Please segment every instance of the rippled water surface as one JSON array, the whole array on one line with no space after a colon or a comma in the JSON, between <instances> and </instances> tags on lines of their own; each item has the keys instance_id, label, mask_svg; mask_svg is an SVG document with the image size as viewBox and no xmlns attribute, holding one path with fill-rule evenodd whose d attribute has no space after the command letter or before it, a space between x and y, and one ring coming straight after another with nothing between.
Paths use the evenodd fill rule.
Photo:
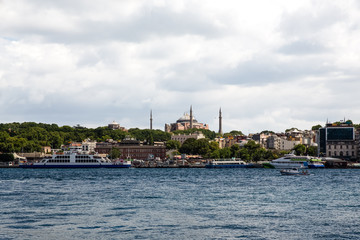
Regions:
<instances>
[{"instance_id":1,"label":"rippled water surface","mask_svg":"<svg viewBox=\"0 0 360 240\"><path fill-rule=\"evenodd\" d=\"M281 176L278 170L266 169L0 169L0 239L360 239L360 170L312 170L310 176Z\"/></svg>"}]
</instances>

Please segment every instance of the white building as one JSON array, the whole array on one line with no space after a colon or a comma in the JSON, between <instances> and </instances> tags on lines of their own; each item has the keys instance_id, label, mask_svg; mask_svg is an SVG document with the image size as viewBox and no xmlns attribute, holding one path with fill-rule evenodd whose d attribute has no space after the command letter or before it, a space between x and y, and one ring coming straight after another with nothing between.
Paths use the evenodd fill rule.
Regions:
<instances>
[{"instance_id":1,"label":"white building","mask_svg":"<svg viewBox=\"0 0 360 240\"><path fill-rule=\"evenodd\" d=\"M267 148L268 144L267 142L269 137L273 135L270 133L259 133L261 134L257 133L259 134L254 134L251 136L252 140L254 140L258 145L259 143L261 147L266 148Z\"/></svg>"},{"instance_id":2,"label":"white building","mask_svg":"<svg viewBox=\"0 0 360 240\"><path fill-rule=\"evenodd\" d=\"M284 150L290 150L292 149L297 145L301 143L301 141L295 140L289 140L285 137L280 137L276 135L271 135L273 136L268 137L267 141L267 145L269 149Z\"/></svg>"},{"instance_id":3,"label":"white building","mask_svg":"<svg viewBox=\"0 0 360 240\"><path fill-rule=\"evenodd\" d=\"M217 137L219 138L215 138L215 142L217 142L219 146L220 149L224 148L226 145L226 139L222 137Z\"/></svg>"},{"instance_id":4,"label":"white building","mask_svg":"<svg viewBox=\"0 0 360 240\"><path fill-rule=\"evenodd\" d=\"M289 150L293 149L296 145L301 144L301 141L291 140L284 139L280 138L280 150Z\"/></svg>"},{"instance_id":5,"label":"white building","mask_svg":"<svg viewBox=\"0 0 360 240\"><path fill-rule=\"evenodd\" d=\"M98 142L94 141L89 140L91 139L87 139L83 141L81 145L82 146L82 150L84 151L91 152L95 152L96 144Z\"/></svg>"},{"instance_id":6,"label":"white building","mask_svg":"<svg viewBox=\"0 0 360 240\"><path fill-rule=\"evenodd\" d=\"M181 134L173 135L171 136L171 140L175 140L180 142L182 144L188 139L193 138L197 140L197 139L201 139L206 137L200 132L196 132L198 133L188 134L190 135Z\"/></svg>"}]
</instances>

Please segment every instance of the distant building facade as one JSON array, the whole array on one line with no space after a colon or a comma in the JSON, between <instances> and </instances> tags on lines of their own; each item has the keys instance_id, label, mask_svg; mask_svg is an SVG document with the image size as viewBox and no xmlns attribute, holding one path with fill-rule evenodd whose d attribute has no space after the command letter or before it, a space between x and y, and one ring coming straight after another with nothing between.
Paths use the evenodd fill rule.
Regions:
<instances>
[{"instance_id":1,"label":"distant building facade","mask_svg":"<svg viewBox=\"0 0 360 240\"><path fill-rule=\"evenodd\" d=\"M260 144L261 147L266 148L267 148L267 143L268 137L271 135L268 133L262 133L258 134L253 134L252 137L252 141L253 139L256 143Z\"/></svg>"},{"instance_id":2,"label":"distant building facade","mask_svg":"<svg viewBox=\"0 0 360 240\"><path fill-rule=\"evenodd\" d=\"M269 132L257 134L252 134L252 139L258 143L263 147L268 149L283 150L292 150L296 145L301 144L308 146L317 146L316 141L316 133L310 130L306 130L302 131L297 129L291 129L283 133L277 133Z\"/></svg>"},{"instance_id":3,"label":"distant building facade","mask_svg":"<svg viewBox=\"0 0 360 240\"><path fill-rule=\"evenodd\" d=\"M180 142L182 144L188 139L190 138L199 139L205 138L205 135L204 134L200 132L196 132L196 133L185 135L187 134L181 134L173 135L171 136L171 140L175 140Z\"/></svg>"},{"instance_id":4,"label":"distant building facade","mask_svg":"<svg viewBox=\"0 0 360 240\"><path fill-rule=\"evenodd\" d=\"M272 135L267 138L267 147L268 149L285 150L290 150L292 149L297 145L302 143L298 140L287 139L286 137L281 137L276 135Z\"/></svg>"}]
</instances>

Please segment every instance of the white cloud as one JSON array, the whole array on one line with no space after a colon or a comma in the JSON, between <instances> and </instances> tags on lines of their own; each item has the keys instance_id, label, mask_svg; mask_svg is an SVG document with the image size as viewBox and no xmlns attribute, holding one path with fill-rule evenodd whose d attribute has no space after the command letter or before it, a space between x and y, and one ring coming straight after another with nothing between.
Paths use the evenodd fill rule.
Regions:
<instances>
[{"instance_id":1,"label":"white cloud","mask_svg":"<svg viewBox=\"0 0 360 240\"><path fill-rule=\"evenodd\" d=\"M279 0L271 1L257 0L252 2L211 0L204 2L186 0L168 1L157 0L151 1L46 1L42 0L26 1L3 0L0 15L2 19L0 23L0 122L32 121L74 125L78 123L88 126L105 125L114 119L125 127L148 127L149 111L153 108L154 126L163 129L164 124L176 121L192 104L198 121L209 123L212 130L218 131L218 109L222 107L225 132L236 129L246 132L257 132L265 129L279 131L292 127L307 128L330 119L335 121L345 116L360 123L360 111L356 110L359 103L357 97L360 57L359 38L359 4L355 1L291 1Z\"/></svg>"}]
</instances>

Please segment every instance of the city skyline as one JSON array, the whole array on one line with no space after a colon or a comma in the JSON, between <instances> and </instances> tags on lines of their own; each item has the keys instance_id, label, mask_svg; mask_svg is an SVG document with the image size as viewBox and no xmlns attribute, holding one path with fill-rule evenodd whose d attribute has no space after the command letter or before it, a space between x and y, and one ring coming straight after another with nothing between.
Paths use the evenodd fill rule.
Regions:
<instances>
[{"instance_id":1,"label":"city skyline","mask_svg":"<svg viewBox=\"0 0 360 240\"><path fill-rule=\"evenodd\" d=\"M70 1L52 2L40 0L30 1L18 1L2 0L1 4L0 43L0 122L40 122L74 126L78 124L91 128L105 126L114 120L126 128L149 128L149 112L151 111L153 129L164 129L164 125L175 121L192 106L196 120L210 125L210 130L219 132L219 108L222 112L222 131L240 130L246 134L268 130L280 132L292 127L308 129L317 124L325 125L326 121L334 122L344 118L350 119L355 123L360 122L359 98L357 92L360 87L360 68L359 28L360 4L354 0L318 1L272 1L258 0L251 2L227 1L140 1Z\"/></svg>"}]
</instances>

